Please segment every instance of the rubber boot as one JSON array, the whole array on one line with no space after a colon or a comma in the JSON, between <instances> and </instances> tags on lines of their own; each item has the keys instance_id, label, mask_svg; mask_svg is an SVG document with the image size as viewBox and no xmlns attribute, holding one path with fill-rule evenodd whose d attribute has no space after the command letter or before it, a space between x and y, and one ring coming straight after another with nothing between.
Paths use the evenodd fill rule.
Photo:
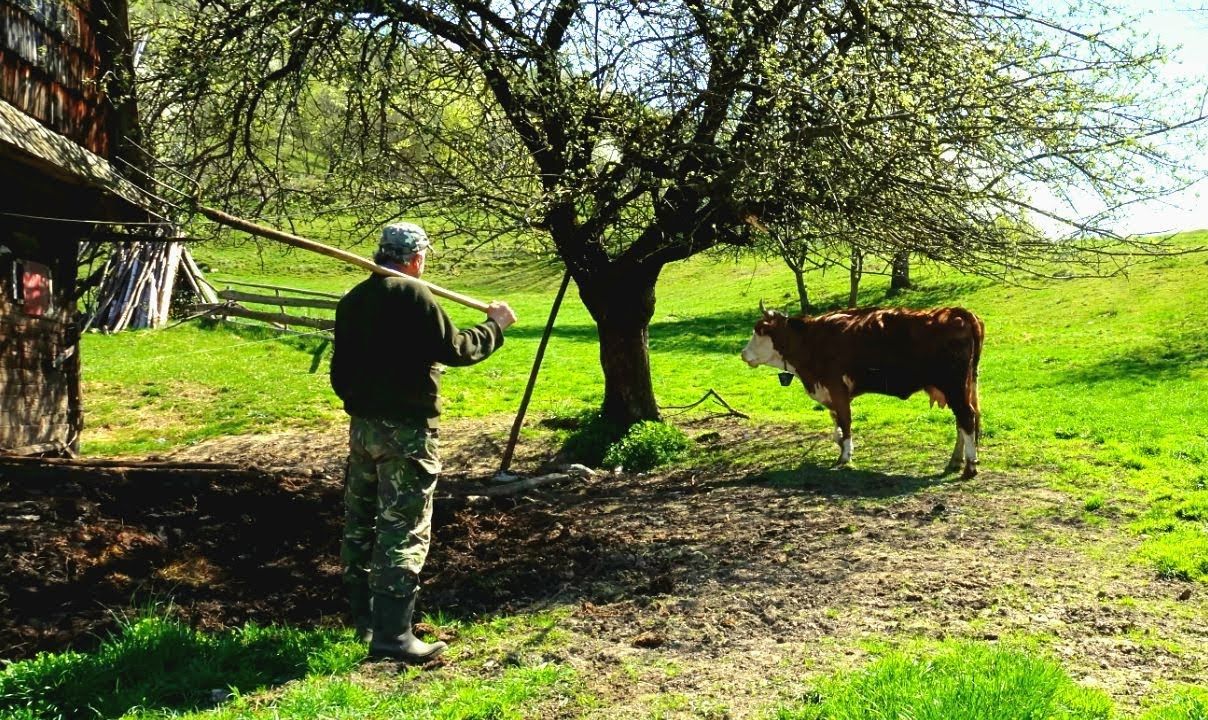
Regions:
<instances>
[{"instance_id":1,"label":"rubber boot","mask_svg":"<svg viewBox=\"0 0 1208 720\"><path fill-rule=\"evenodd\" d=\"M373 637L369 647L369 656L376 658L390 658L412 664L423 664L436 658L447 648L446 643L440 641L430 644L415 637L412 630L412 619L417 593L412 593L408 599L377 593L372 599Z\"/></svg>"},{"instance_id":2,"label":"rubber boot","mask_svg":"<svg viewBox=\"0 0 1208 720\"><path fill-rule=\"evenodd\" d=\"M369 643L372 639L372 596L367 578L362 582L348 583L348 595L355 636L360 642Z\"/></svg>"}]
</instances>

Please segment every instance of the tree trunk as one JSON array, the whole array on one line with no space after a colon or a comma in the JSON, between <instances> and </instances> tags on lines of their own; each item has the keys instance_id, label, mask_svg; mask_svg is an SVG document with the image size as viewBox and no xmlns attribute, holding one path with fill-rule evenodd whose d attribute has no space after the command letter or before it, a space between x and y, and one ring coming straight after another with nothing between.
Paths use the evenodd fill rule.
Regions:
<instances>
[{"instance_id":1,"label":"tree trunk","mask_svg":"<svg viewBox=\"0 0 1208 720\"><path fill-rule=\"evenodd\" d=\"M657 274L630 270L624 273L609 273L613 279L580 285L580 297L596 322L600 346L600 356L605 385L602 412L607 419L623 427L628 427L640 421L661 419L655 398L651 376L648 347L648 326L654 310L654 291Z\"/></svg>"},{"instance_id":2,"label":"tree trunk","mask_svg":"<svg viewBox=\"0 0 1208 720\"><path fill-rule=\"evenodd\" d=\"M804 277L804 271L802 268L792 267L795 278L799 300L800 310L803 315L810 313L811 307L809 300L807 288Z\"/></svg>"},{"instance_id":3,"label":"tree trunk","mask_svg":"<svg viewBox=\"0 0 1208 720\"><path fill-rule=\"evenodd\" d=\"M642 420L659 420L660 416L654 395L649 362L647 324L602 323L598 325L601 363L604 375L605 385L602 413L609 420L623 427L627 427Z\"/></svg>"},{"instance_id":4,"label":"tree trunk","mask_svg":"<svg viewBox=\"0 0 1208 720\"><path fill-rule=\"evenodd\" d=\"M859 287L862 275L863 254L857 247L853 246L851 252L850 275L850 286L848 303L848 307L857 308Z\"/></svg>"},{"instance_id":5,"label":"tree trunk","mask_svg":"<svg viewBox=\"0 0 1208 720\"><path fill-rule=\"evenodd\" d=\"M910 280L910 256L908 251L900 251L893 256L890 289L892 293L912 287Z\"/></svg>"}]
</instances>

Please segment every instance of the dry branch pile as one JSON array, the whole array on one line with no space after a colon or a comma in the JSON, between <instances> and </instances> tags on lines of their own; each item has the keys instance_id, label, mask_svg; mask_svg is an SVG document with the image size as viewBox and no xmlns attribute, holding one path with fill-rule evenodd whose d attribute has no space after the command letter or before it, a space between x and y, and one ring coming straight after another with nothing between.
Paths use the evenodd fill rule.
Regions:
<instances>
[{"instance_id":1,"label":"dry branch pile","mask_svg":"<svg viewBox=\"0 0 1208 720\"><path fill-rule=\"evenodd\" d=\"M174 293L189 293L207 303L219 302L215 291L204 279L186 246L182 242L159 241L114 244L106 262L86 326L114 332L129 328L152 328L164 326L169 318Z\"/></svg>"}]
</instances>

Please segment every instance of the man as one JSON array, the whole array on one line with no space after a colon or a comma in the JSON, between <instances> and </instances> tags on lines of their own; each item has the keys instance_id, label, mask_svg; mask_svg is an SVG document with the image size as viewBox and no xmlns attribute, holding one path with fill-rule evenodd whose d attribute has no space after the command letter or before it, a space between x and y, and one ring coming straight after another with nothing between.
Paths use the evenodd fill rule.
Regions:
<instances>
[{"instance_id":1,"label":"man","mask_svg":"<svg viewBox=\"0 0 1208 720\"><path fill-rule=\"evenodd\" d=\"M429 645L412 633L412 618L419 586L419 574L429 551L433 497L440 466L437 443L442 365L467 366L484 360L503 344L503 331L517 319L508 304L494 301L487 308L488 319L475 327L459 331L425 285L410 279L422 276L430 243L424 231L417 225L401 222L384 228L374 262L404 272L409 278L373 275L353 288L338 302L330 383L350 416L350 446L345 489L345 523L341 552L353 618L359 636L370 643L370 655L421 664L437 657L447 647L442 641Z\"/></svg>"}]
</instances>

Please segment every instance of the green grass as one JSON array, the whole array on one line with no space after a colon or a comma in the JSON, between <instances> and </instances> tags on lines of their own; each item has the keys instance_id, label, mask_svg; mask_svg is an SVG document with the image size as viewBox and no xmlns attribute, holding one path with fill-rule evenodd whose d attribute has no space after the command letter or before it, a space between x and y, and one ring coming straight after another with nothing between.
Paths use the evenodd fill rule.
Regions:
<instances>
[{"instance_id":1,"label":"green grass","mask_svg":"<svg viewBox=\"0 0 1208 720\"><path fill-rule=\"evenodd\" d=\"M327 675L352 669L365 655L348 633L250 625L218 634L205 634L158 615L149 615L124 625L119 633L103 642L94 653L43 654L32 660L13 663L0 671L0 717L72 718L119 717L130 710L193 709L212 704L215 690L249 691L309 675Z\"/></svg>"},{"instance_id":2,"label":"green grass","mask_svg":"<svg viewBox=\"0 0 1208 720\"><path fill-rule=\"evenodd\" d=\"M804 698L779 705L772 714L776 720L949 720L1031 720L1035 719L1098 720L1121 717L1106 693L1076 684L1063 668L1033 643L991 643L952 640L889 651L861 670L837 673L823 680ZM1141 720L1205 720L1208 716L1208 690L1187 686L1167 694L1137 716Z\"/></svg>"},{"instance_id":3,"label":"green grass","mask_svg":"<svg viewBox=\"0 0 1208 720\"><path fill-rule=\"evenodd\" d=\"M379 671L359 669L365 650L345 631L248 626L214 634L201 633L163 615L146 615L124 626L92 653L45 654L0 668L0 720L140 719L173 718L184 720L306 720L311 718L430 719L448 720L541 718L555 706L563 713L598 706L598 700L583 693L575 673L553 657L568 639L559 628L563 614L547 613L466 621L426 618L459 638L450 649L453 665L435 672L408 667L396 676L388 663ZM920 720L1017 720L1051 718L1086 720L1121 717L1103 692L1077 685L1038 643L1023 638L1002 644L959 640L917 643L895 650L886 642L865 642L877 658L862 669L840 671L820 681L805 695L778 705L771 713L776 720L847 720L885 718ZM1208 690L1184 685L1157 693L1137 717L1141 720L1205 720L1208 716ZM651 717L730 717L721 702L670 692L645 697ZM633 677L675 678L681 670L667 660L627 667Z\"/></svg>"},{"instance_id":4,"label":"green grass","mask_svg":"<svg viewBox=\"0 0 1208 720\"><path fill-rule=\"evenodd\" d=\"M569 684L570 670L552 665L534 667L511 668L492 680L460 678L410 679L417 686L414 692L375 688L351 678L308 677L272 697L257 695L241 697L216 710L177 717L211 720L302 720L312 718L386 720L401 718L420 720L509 720L532 717L531 706L551 693L563 690ZM155 714L130 714L129 719L163 717Z\"/></svg>"},{"instance_id":5,"label":"green grass","mask_svg":"<svg viewBox=\"0 0 1208 720\"><path fill-rule=\"evenodd\" d=\"M148 453L206 438L292 427L313 427L328 425L340 416L340 406L327 385L328 343L317 337L284 337L271 331L252 328L207 328L185 325L166 330L130 332L116 335L86 335L81 342L86 357L83 372L86 429L83 450L90 454Z\"/></svg>"},{"instance_id":6,"label":"green grass","mask_svg":"<svg viewBox=\"0 0 1208 720\"><path fill-rule=\"evenodd\" d=\"M1072 681L1059 664L1040 655L1035 648L1017 648L972 642L950 641L916 650L890 652L859 672L838 674L820 684L815 695L800 702L779 707L775 716L777 720L849 720L881 718L908 718L912 720L1020 720L1034 718L1064 718L1070 720L1105 720L1113 715L1111 699L1101 692L1080 687Z\"/></svg>"},{"instance_id":7,"label":"green grass","mask_svg":"<svg viewBox=\"0 0 1208 720\"><path fill-rule=\"evenodd\" d=\"M1178 689L1167 698L1144 711L1140 716L1140 720L1208 720L1208 689L1187 686Z\"/></svg>"},{"instance_id":8,"label":"green grass","mask_svg":"<svg viewBox=\"0 0 1208 720\"><path fill-rule=\"evenodd\" d=\"M1106 693L1076 684L1061 666L1033 643L992 643L951 640L889 651L858 671L837 673L821 681L803 698L779 705L773 712L774 720L948 720L1023 720L1058 718L1065 720L1105 720L1123 717ZM1144 720L1208 720L1208 689L1186 686L1161 694L1135 717Z\"/></svg>"},{"instance_id":9,"label":"green grass","mask_svg":"<svg viewBox=\"0 0 1208 720\"><path fill-rule=\"evenodd\" d=\"M0 668L0 720L71 720L75 718L185 718L302 720L312 718L533 718L531 710L550 698L571 703L576 684L571 670L531 653L558 646L557 616L541 615L460 624L460 639L450 651L461 670L425 672L413 667L396 676L387 668L383 677L362 676L357 669L366 652L346 631L247 626L214 634L202 633L161 615L148 615L129 623L92 653L45 654ZM501 657L494 672L483 671L483 658Z\"/></svg>"}]
</instances>

